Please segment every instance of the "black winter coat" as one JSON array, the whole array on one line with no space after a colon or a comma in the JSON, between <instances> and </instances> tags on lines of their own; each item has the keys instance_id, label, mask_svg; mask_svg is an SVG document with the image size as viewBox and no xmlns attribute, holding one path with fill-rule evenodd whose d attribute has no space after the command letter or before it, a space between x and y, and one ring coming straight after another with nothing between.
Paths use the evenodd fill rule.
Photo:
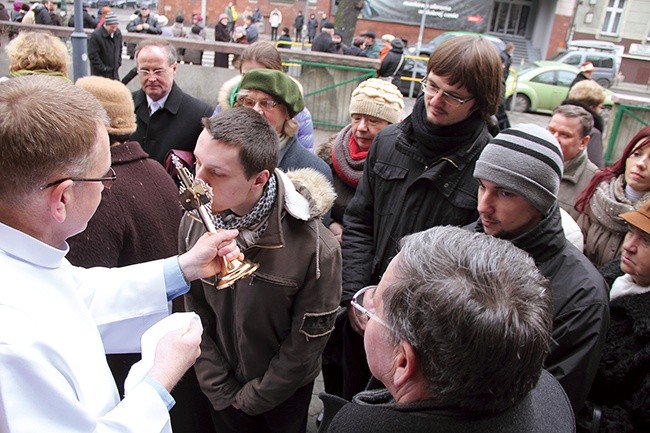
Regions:
<instances>
[{"instance_id":1,"label":"black winter coat","mask_svg":"<svg viewBox=\"0 0 650 433\"><path fill-rule=\"evenodd\" d=\"M602 415L599 432L615 433L626 432L650 432L650 293L643 294L622 296L614 299L610 304L611 324L607 336L600 365L589 396L589 402L601 407ZM594 405L588 404L589 409Z\"/></svg>"},{"instance_id":2,"label":"black winter coat","mask_svg":"<svg viewBox=\"0 0 650 433\"><path fill-rule=\"evenodd\" d=\"M297 15L294 21L294 27L295 27L297 31L302 31L302 29L304 25L304 16L302 15Z\"/></svg>"},{"instance_id":3,"label":"black winter coat","mask_svg":"<svg viewBox=\"0 0 650 433\"><path fill-rule=\"evenodd\" d=\"M197 140L203 128L201 118L212 116L213 110L208 104L185 93L174 83L163 108L158 110L150 117L148 104L145 93L141 90L134 92L133 97L135 105L137 128L131 139L139 142L150 157L164 165L164 158L171 149L177 149L193 151Z\"/></svg>"},{"instance_id":4,"label":"black winter coat","mask_svg":"<svg viewBox=\"0 0 650 433\"><path fill-rule=\"evenodd\" d=\"M34 9L35 17L35 24L48 25L53 25L51 17L49 11L45 6L39 5Z\"/></svg>"},{"instance_id":5,"label":"black winter coat","mask_svg":"<svg viewBox=\"0 0 650 433\"><path fill-rule=\"evenodd\" d=\"M324 418L318 433L373 433L380 432L403 433L481 433L488 432L511 433L570 433L575 431L574 418L565 394L555 379L547 371L543 371L536 387L517 404L504 411L494 415L471 413L447 407L441 407L429 401L396 404L387 391L368 391L360 393L350 402L331 395L321 394L325 409Z\"/></svg>"},{"instance_id":6,"label":"black winter coat","mask_svg":"<svg viewBox=\"0 0 650 433\"><path fill-rule=\"evenodd\" d=\"M327 32L322 32L314 38L312 42L311 51L315 52L336 53L337 51L336 45L333 41L331 36Z\"/></svg>"},{"instance_id":7,"label":"black winter coat","mask_svg":"<svg viewBox=\"0 0 650 433\"><path fill-rule=\"evenodd\" d=\"M490 137L485 122L480 122L480 130L471 132L475 139L463 144L449 154L426 163L417 154L417 145L412 135L412 115L400 123L387 126L376 137L365 161L364 172L354 197L347 207L344 217L343 256L344 260L342 305L348 304L356 290L371 284L377 284L391 259L396 255L399 240L406 235L440 225L464 226L477 218L477 196L478 184L473 175L475 163Z\"/></svg>"},{"instance_id":8,"label":"black winter coat","mask_svg":"<svg viewBox=\"0 0 650 433\"><path fill-rule=\"evenodd\" d=\"M308 36L313 38L316 34L318 27L318 21L315 19L310 19L307 21L308 35Z\"/></svg>"},{"instance_id":9,"label":"black winter coat","mask_svg":"<svg viewBox=\"0 0 650 433\"><path fill-rule=\"evenodd\" d=\"M562 385L568 396L576 413L583 406L595 375L601 355L609 322L608 291L607 285L599 272L583 254L566 240L562 227L559 206L556 204L547 216L532 230L512 240L513 244L528 253L534 260L539 270L550 282L553 298L553 328L550 352L545 361L544 368L554 375ZM483 232L483 226L479 220L467 227L474 231Z\"/></svg>"},{"instance_id":10,"label":"black winter coat","mask_svg":"<svg viewBox=\"0 0 650 433\"><path fill-rule=\"evenodd\" d=\"M382 61L378 73L378 77L391 77L397 74L401 68L403 63L403 49L399 48L393 47L386 55Z\"/></svg>"},{"instance_id":11,"label":"black winter coat","mask_svg":"<svg viewBox=\"0 0 650 433\"><path fill-rule=\"evenodd\" d=\"M118 28L113 36L110 35L103 25L94 30L90 36L88 42L88 55L90 63L91 75L101 76L112 79L119 80L119 69L121 65L122 47L122 37L121 32Z\"/></svg>"},{"instance_id":12,"label":"black winter coat","mask_svg":"<svg viewBox=\"0 0 650 433\"><path fill-rule=\"evenodd\" d=\"M89 13L87 9L83 9L83 28L91 29L95 29L97 27L97 23L94 17ZM74 21L74 15L71 15L68 24L69 27L73 27L75 26Z\"/></svg>"}]
</instances>

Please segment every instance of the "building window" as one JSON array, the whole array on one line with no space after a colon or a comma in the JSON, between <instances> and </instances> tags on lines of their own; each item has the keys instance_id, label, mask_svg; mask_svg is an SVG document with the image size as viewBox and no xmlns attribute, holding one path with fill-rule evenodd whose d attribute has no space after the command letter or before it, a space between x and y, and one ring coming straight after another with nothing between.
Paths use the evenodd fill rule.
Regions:
<instances>
[{"instance_id":1,"label":"building window","mask_svg":"<svg viewBox=\"0 0 650 433\"><path fill-rule=\"evenodd\" d=\"M625 0L609 0L606 10L602 28L601 27L601 32L605 34L618 35L620 28L621 21L625 6Z\"/></svg>"}]
</instances>

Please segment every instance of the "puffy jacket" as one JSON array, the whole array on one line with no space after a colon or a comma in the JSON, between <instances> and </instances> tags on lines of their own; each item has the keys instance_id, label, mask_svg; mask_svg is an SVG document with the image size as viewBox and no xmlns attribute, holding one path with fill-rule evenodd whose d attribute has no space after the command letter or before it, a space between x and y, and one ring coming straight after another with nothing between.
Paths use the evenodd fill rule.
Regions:
<instances>
[{"instance_id":1,"label":"puffy jacket","mask_svg":"<svg viewBox=\"0 0 650 433\"><path fill-rule=\"evenodd\" d=\"M354 197L347 207L344 217L343 256L346 264L343 270L343 303L349 302L355 292L366 285L376 284L390 261L396 254L399 240L406 235L439 225L450 225L463 226L477 219L478 214L476 210L478 184L473 175L474 165L490 137L486 124L481 122L482 127L474 135L475 139L457 148L455 152L439 158L428 164L416 156L417 145L412 137L411 115L401 123L388 126L378 133L365 161L364 172Z\"/></svg>"},{"instance_id":2,"label":"puffy jacket","mask_svg":"<svg viewBox=\"0 0 650 433\"><path fill-rule=\"evenodd\" d=\"M35 24L49 25L53 25L52 20L49 11L45 6L40 4L36 4L34 8L35 20Z\"/></svg>"},{"instance_id":3,"label":"puffy jacket","mask_svg":"<svg viewBox=\"0 0 650 433\"><path fill-rule=\"evenodd\" d=\"M127 26L127 32L134 32L152 34L161 34L162 30L159 25L157 18L153 14L149 14L144 20L142 16L139 16L132 20ZM137 30L137 26L142 24L147 24L150 26L146 29Z\"/></svg>"},{"instance_id":4,"label":"puffy jacket","mask_svg":"<svg viewBox=\"0 0 650 433\"><path fill-rule=\"evenodd\" d=\"M246 257L260 265L256 273L229 288L217 291L214 278L195 281L186 297L187 311L196 311L201 318L204 328L200 357L194 366L202 389L217 411L236 403L246 414L255 415L266 412L284 401L302 387L313 381L320 372L320 358L329 334L333 330L335 315L339 304L341 259L339 244L331 232L324 227L319 218L331 206L334 196L331 186L311 169L291 173L292 181L284 174L275 174L278 181L277 200L268 219L268 225L255 245L244 251ZM186 214L179 229L179 250L184 253L206 232L202 224Z\"/></svg>"},{"instance_id":5,"label":"puffy jacket","mask_svg":"<svg viewBox=\"0 0 650 433\"><path fill-rule=\"evenodd\" d=\"M553 298L553 327L551 347L544 366L562 385L569 398L576 413L583 406L596 373L602 351L609 322L608 288L606 283L598 271L580 251L566 241L561 224L559 206L556 204L549 214L532 230L512 240L513 244L528 253L534 260L539 270L550 282ZM479 220L467 227L475 231L483 232L483 228Z\"/></svg>"}]
</instances>

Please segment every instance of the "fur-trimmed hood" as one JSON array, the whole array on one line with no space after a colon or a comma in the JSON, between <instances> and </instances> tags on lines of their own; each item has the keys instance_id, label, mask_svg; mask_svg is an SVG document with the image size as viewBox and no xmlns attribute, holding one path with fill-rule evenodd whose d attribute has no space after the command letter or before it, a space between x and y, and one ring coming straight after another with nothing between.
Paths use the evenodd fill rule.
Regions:
<instances>
[{"instance_id":1,"label":"fur-trimmed hood","mask_svg":"<svg viewBox=\"0 0 650 433\"><path fill-rule=\"evenodd\" d=\"M324 175L316 170L309 168L300 168L302 169L292 170L285 173L279 169L275 169L279 180L283 183L285 191L285 209L295 218L306 221L310 219L321 218L328 213L332 206L336 197L336 194L333 187Z\"/></svg>"}]
</instances>

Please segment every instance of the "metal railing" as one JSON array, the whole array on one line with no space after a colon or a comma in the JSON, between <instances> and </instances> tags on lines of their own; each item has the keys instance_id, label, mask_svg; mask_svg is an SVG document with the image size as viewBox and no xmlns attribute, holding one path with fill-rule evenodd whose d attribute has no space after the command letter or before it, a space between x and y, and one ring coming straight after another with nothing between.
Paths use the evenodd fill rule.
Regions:
<instances>
[{"instance_id":1,"label":"metal railing","mask_svg":"<svg viewBox=\"0 0 650 433\"><path fill-rule=\"evenodd\" d=\"M650 125L650 106L643 105L615 104L611 114L609 125L610 125L607 140L607 146L604 157L605 164L609 166L618 160L627 144L641 128Z\"/></svg>"},{"instance_id":2,"label":"metal railing","mask_svg":"<svg viewBox=\"0 0 650 433\"><path fill-rule=\"evenodd\" d=\"M303 86L305 103L312 113L314 126L335 129L341 128L349 123L348 108L352 92L361 81L375 76L380 64L379 60L353 56L313 52L308 49L296 49L295 46L309 48L309 44L291 42L295 49L278 49L282 57L283 64L288 74L296 78ZM245 49L246 45L225 42L199 41L183 38L167 38L176 48L186 48L238 55ZM61 38L68 38L74 29L69 27L61 27L37 25L0 21L0 36L3 46L7 41L6 36L10 30L17 32L26 30L39 31L47 31ZM194 70L189 74L196 74L195 85L184 85L183 90L200 99L206 99L206 95L197 84L204 81L203 77L218 74L219 68L212 67L211 63L203 66L183 65ZM135 43L152 36L134 33L122 32L124 43ZM87 35L93 31L85 29Z\"/></svg>"},{"instance_id":3,"label":"metal railing","mask_svg":"<svg viewBox=\"0 0 650 433\"><path fill-rule=\"evenodd\" d=\"M317 62L297 60L291 60L288 64L288 74L298 79L303 84L303 93L305 104L311 111L314 126L326 129L340 129L349 123L349 117L348 108L352 92L360 82L376 76L376 70L372 68L366 68Z\"/></svg>"}]
</instances>

